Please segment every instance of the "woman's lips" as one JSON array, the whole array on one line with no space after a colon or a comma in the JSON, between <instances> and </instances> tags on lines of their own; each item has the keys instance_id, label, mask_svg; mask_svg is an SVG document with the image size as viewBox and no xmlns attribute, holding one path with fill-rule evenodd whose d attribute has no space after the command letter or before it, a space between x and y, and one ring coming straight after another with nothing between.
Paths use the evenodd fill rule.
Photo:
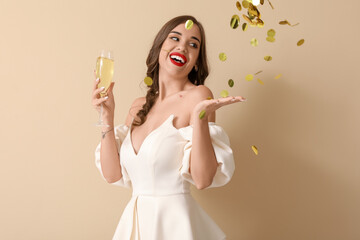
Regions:
<instances>
[{"instance_id":1,"label":"woman's lips","mask_svg":"<svg viewBox=\"0 0 360 240\"><path fill-rule=\"evenodd\" d=\"M175 52L173 53L171 53L170 56L170 61L174 64L178 66L182 66L185 65L185 64L187 61L186 57L183 55L179 53ZM184 63L179 62L174 60L174 59L171 58L171 56L175 56L173 55L181 57L184 61Z\"/></svg>"}]
</instances>

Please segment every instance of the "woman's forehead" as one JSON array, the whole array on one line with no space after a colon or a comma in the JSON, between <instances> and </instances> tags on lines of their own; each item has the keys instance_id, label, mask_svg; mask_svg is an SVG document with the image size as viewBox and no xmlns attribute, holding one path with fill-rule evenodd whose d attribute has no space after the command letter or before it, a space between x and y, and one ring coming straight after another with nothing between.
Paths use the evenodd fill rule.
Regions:
<instances>
[{"instance_id":1,"label":"woman's forehead","mask_svg":"<svg viewBox=\"0 0 360 240\"><path fill-rule=\"evenodd\" d=\"M185 28L185 23L182 23L175 27L170 33L174 31L177 32L181 33L181 35L193 36L201 40L200 30L198 26L195 23L192 28L188 30L188 29Z\"/></svg>"}]
</instances>

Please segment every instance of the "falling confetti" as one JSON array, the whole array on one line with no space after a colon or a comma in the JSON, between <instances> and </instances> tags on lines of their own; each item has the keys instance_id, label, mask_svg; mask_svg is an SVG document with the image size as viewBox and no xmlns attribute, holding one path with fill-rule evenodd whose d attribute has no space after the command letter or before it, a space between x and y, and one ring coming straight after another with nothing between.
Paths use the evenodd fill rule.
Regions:
<instances>
[{"instance_id":1,"label":"falling confetti","mask_svg":"<svg viewBox=\"0 0 360 240\"><path fill-rule=\"evenodd\" d=\"M274 9L274 8L270 1L268 0L269 3L272 9Z\"/></svg>"},{"instance_id":2,"label":"falling confetti","mask_svg":"<svg viewBox=\"0 0 360 240\"><path fill-rule=\"evenodd\" d=\"M245 76L245 78L248 82L249 81L253 80L254 76L251 74L249 74Z\"/></svg>"},{"instance_id":3,"label":"falling confetti","mask_svg":"<svg viewBox=\"0 0 360 240\"><path fill-rule=\"evenodd\" d=\"M258 47L258 40L256 38L252 38L250 42L252 46L256 47L257 45Z\"/></svg>"},{"instance_id":4,"label":"falling confetti","mask_svg":"<svg viewBox=\"0 0 360 240\"><path fill-rule=\"evenodd\" d=\"M144 79L144 83L149 86L151 86L153 83L153 81L151 77L145 77Z\"/></svg>"},{"instance_id":5,"label":"falling confetti","mask_svg":"<svg viewBox=\"0 0 360 240\"><path fill-rule=\"evenodd\" d=\"M279 79L282 75L283 74L278 74L278 75L273 78L275 79Z\"/></svg>"},{"instance_id":6,"label":"falling confetti","mask_svg":"<svg viewBox=\"0 0 360 240\"><path fill-rule=\"evenodd\" d=\"M213 98L210 96L206 98L208 99L206 100L211 100Z\"/></svg>"},{"instance_id":7,"label":"falling confetti","mask_svg":"<svg viewBox=\"0 0 360 240\"><path fill-rule=\"evenodd\" d=\"M239 26L240 20L240 19L238 15L233 15L231 19L230 24L231 28L235 29Z\"/></svg>"},{"instance_id":8,"label":"falling confetti","mask_svg":"<svg viewBox=\"0 0 360 240\"><path fill-rule=\"evenodd\" d=\"M265 55L264 60L269 61L273 60L272 59L272 57L270 56L266 56Z\"/></svg>"},{"instance_id":9,"label":"falling confetti","mask_svg":"<svg viewBox=\"0 0 360 240\"><path fill-rule=\"evenodd\" d=\"M222 90L221 92L221 96L224 98L228 96L228 91L226 90Z\"/></svg>"},{"instance_id":10,"label":"falling confetti","mask_svg":"<svg viewBox=\"0 0 360 240\"><path fill-rule=\"evenodd\" d=\"M257 79L257 80L260 84L264 85L263 81L261 79Z\"/></svg>"},{"instance_id":11,"label":"falling confetti","mask_svg":"<svg viewBox=\"0 0 360 240\"><path fill-rule=\"evenodd\" d=\"M286 20L282 20L284 21L280 21L279 24L282 25L286 25L286 24L293 27L298 25L299 23L292 25Z\"/></svg>"},{"instance_id":12,"label":"falling confetti","mask_svg":"<svg viewBox=\"0 0 360 240\"><path fill-rule=\"evenodd\" d=\"M276 33L274 29L270 29L267 31L267 35L270 37L274 37Z\"/></svg>"},{"instance_id":13,"label":"falling confetti","mask_svg":"<svg viewBox=\"0 0 360 240\"><path fill-rule=\"evenodd\" d=\"M235 82L231 79L228 80L228 85L231 87L233 87L234 83Z\"/></svg>"},{"instance_id":14,"label":"falling confetti","mask_svg":"<svg viewBox=\"0 0 360 240\"><path fill-rule=\"evenodd\" d=\"M239 1L237 1L236 4L237 9L240 11L242 10L242 9L241 5Z\"/></svg>"},{"instance_id":15,"label":"falling confetti","mask_svg":"<svg viewBox=\"0 0 360 240\"><path fill-rule=\"evenodd\" d=\"M297 42L297 46L300 46L304 43L304 39L302 39Z\"/></svg>"},{"instance_id":16,"label":"falling confetti","mask_svg":"<svg viewBox=\"0 0 360 240\"><path fill-rule=\"evenodd\" d=\"M242 30L245 31L246 31L248 27L247 23L243 23L242 26Z\"/></svg>"},{"instance_id":17,"label":"falling confetti","mask_svg":"<svg viewBox=\"0 0 360 240\"><path fill-rule=\"evenodd\" d=\"M206 113L206 111L204 110L202 110L199 115L200 120L201 119L204 118L204 117Z\"/></svg>"},{"instance_id":18,"label":"falling confetti","mask_svg":"<svg viewBox=\"0 0 360 240\"><path fill-rule=\"evenodd\" d=\"M185 23L185 27L188 31L189 30L193 27L193 21L191 20L187 20Z\"/></svg>"},{"instance_id":19,"label":"falling confetti","mask_svg":"<svg viewBox=\"0 0 360 240\"><path fill-rule=\"evenodd\" d=\"M225 53L221 53L219 54L219 58L221 61L225 61L227 58L227 57Z\"/></svg>"},{"instance_id":20,"label":"falling confetti","mask_svg":"<svg viewBox=\"0 0 360 240\"><path fill-rule=\"evenodd\" d=\"M258 151L257 147L253 145L252 148L253 152L257 155L258 155Z\"/></svg>"},{"instance_id":21,"label":"falling confetti","mask_svg":"<svg viewBox=\"0 0 360 240\"><path fill-rule=\"evenodd\" d=\"M259 71L253 75L256 75L262 72L262 70Z\"/></svg>"},{"instance_id":22,"label":"falling confetti","mask_svg":"<svg viewBox=\"0 0 360 240\"><path fill-rule=\"evenodd\" d=\"M269 42L275 42L275 38L271 37L267 37L266 40Z\"/></svg>"},{"instance_id":23,"label":"falling confetti","mask_svg":"<svg viewBox=\"0 0 360 240\"><path fill-rule=\"evenodd\" d=\"M248 8L249 6L249 2L246 0L244 0L242 1L242 5L244 8Z\"/></svg>"}]
</instances>

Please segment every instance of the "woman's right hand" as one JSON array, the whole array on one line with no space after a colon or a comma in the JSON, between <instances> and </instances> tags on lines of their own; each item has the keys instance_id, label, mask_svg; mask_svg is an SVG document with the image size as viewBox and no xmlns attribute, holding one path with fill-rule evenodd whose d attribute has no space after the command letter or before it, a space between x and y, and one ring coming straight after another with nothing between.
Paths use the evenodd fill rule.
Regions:
<instances>
[{"instance_id":1,"label":"woman's right hand","mask_svg":"<svg viewBox=\"0 0 360 240\"><path fill-rule=\"evenodd\" d=\"M101 80L97 81L95 79L93 89L92 100L92 104L95 109L100 113L101 103L103 104L103 110L102 114L103 118L106 124L113 125L114 117L115 104L114 97L112 90L115 83L113 81L111 84L108 89L106 93L108 98L105 97L107 96L101 97L100 96L100 92L104 91L103 90L102 88L98 89L97 86ZM94 70L94 73L96 79L96 75Z\"/></svg>"}]
</instances>

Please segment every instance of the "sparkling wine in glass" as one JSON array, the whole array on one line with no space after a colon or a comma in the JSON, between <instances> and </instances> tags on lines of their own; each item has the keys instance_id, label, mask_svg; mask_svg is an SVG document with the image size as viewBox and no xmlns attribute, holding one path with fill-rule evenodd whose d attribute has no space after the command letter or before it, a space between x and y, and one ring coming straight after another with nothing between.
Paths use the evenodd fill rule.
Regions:
<instances>
[{"instance_id":1,"label":"sparkling wine in glass","mask_svg":"<svg viewBox=\"0 0 360 240\"><path fill-rule=\"evenodd\" d=\"M98 88L105 87L105 89L100 93L100 97L103 97L107 95L106 92L109 87L111 84L113 78L114 68L114 62L113 51L109 50L102 50L100 55L97 59L96 66L96 78L100 78L100 81L98 85ZM104 126L108 127L111 126L107 124L103 121L102 117L103 109L103 104L101 103L100 117L98 123L97 121L96 126Z\"/></svg>"}]
</instances>

